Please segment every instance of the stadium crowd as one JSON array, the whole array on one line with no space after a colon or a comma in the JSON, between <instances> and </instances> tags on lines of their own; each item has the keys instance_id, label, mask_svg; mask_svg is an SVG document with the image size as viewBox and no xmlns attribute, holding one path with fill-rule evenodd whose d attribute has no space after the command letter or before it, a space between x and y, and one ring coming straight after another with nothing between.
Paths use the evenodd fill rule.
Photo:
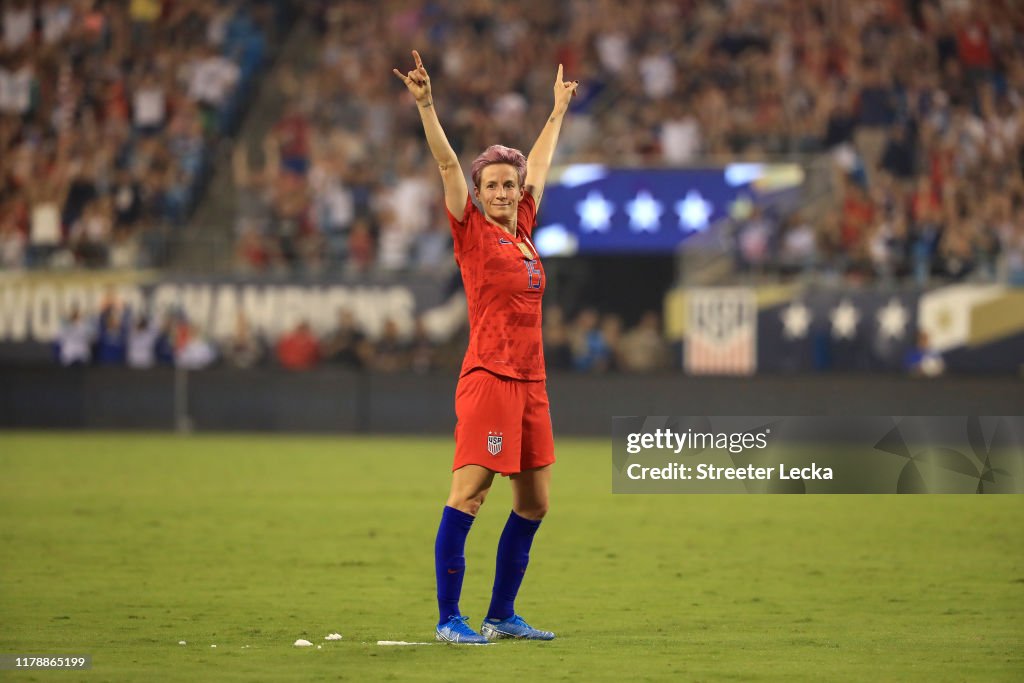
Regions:
<instances>
[{"instance_id":1,"label":"stadium crowd","mask_svg":"<svg viewBox=\"0 0 1024 683\"><path fill-rule=\"evenodd\" d=\"M266 0L248 3L200 0L8 0L0 12L0 268L85 266L132 268L160 262L165 235L185 222L207 176L212 143L237 124L250 85L267 58L268 40L285 5L284 0Z\"/></svg>"},{"instance_id":2,"label":"stadium crowd","mask_svg":"<svg viewBox=\"0 0 1024 683\"><path fill-rule=\"evenodd\" d=\"M340 308L335 324L321 334L306 320L274 338L260 333L241 312L230 335L214 340L180 311L169 312L158 320L134 313L114 296L107 297L96 315L90 316L75 308L68 313L53 347L54 359L63 366L96 366L144 369L162 366L197 370L215 366L233 368L276 367L299 372L329 366L386 373L407 372L422 374L438 371L449 373L459 369L466 343L465 332L441 343L429 335L422 319L416 320L411 334L404 334L394 320L386 320L379 335L367 335L350 310ZM545 354L548 370L600 374L610 372L648 373L678 365L661 334L659 316L653 312L644 313L634 328L624 331L622 318L611 313L601 317L594 309L585 309L570 322L558 306L545 311Z\"/></svg>"},{"instance_id":3,"label":"stadium crowd","mask_svg":"<svg viewBox=\"0 0 1024 683\"><path fill-rule=\"evenodd\" d=\"M804 203L800 211L752 208L726 225L738 269L755 274L825 272L847 282L976 278L1024 283L1024 6L1012 0L878 0L852 4L830 0L677 0L501 3L494 0L205 1L201 0L7 0L0 11L0 268L158 266L167 235L187 220L208 178L212 145L233 133L249 99L251 84L280 42L281 16L298 8L313 36L303 56L275 70L287 102L256 155L245 140L234 141L231 169L238 195L233 262L245 274L436 272L455 268L438 179L415 111L389 71L418 46L434 77L437 108L465 169L476 154L495 141L527 149L548 112L552 63L582 83L565 123L555 161L657 166L784 159L827 159L832 191ZM211 340L181 317L154 323L105 310L95 321L72 315L61 338L74 362L130 364L134 338L144 364L276 364L299 369L337 361L382 370L457 366L464 338L437 346L421 331L370 338L339 323L336 337L298 328L281 339L262 339L241 319L236 340ZM643 371L678 362L657 335L657 316L645 316L628 332L619 318L588 309L545 313L548 365L585 372ZM104 338L114 339L112 356L102 348ZM361 337L351 350L345 335Z\"/></svg>"},{"instance_id":4,"label":"stadium crowd","mask_svg":"<svg viewBox=\"0 0 1024 683\"><path fill-rule=\"evenodd\" d=\"M313 68L288 74L291 105L266 140L263 164L254 169L241 151L235 162L236 179L245 192L237 222L237 264L247 272L430 268L450 259L437 179L420 136L414 112L395 83L383 77L417 45L434 72L439 113L464 164L493 141L526 148L547 114L548 65L560 62L582 85L564 129L558 159L626 165L770 159L788 155L828 154L833 161L836 188L830 201L813 211L744 215L735 226L735 254L742 269L789 272L823 268L854 278L994 276L1000 266L1010 276L1024 279L1024 7L1009 0L877 0L857 4L820 0L656 1L626 4L608 0L571 3L415 0L408 2L316 2L309 16L320 39L311 45Z\"/></svg>"}]
</instances>

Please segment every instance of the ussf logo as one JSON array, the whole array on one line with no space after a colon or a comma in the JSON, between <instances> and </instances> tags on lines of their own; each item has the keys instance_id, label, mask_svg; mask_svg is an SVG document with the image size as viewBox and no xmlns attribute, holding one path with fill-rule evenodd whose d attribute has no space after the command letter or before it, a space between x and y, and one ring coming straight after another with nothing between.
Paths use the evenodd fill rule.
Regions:
<instances>
[{"instance_id":1,"label":"ussf logo","mask_svg":"<svg viewBox=\"0 0 1024 683\"><path fill-rule=\"evenodd\" d=\"M502 432L489 432L487 438L487 451L493 456L497 456L500 452L502 448Z\"/></svg>"}]
</instances>

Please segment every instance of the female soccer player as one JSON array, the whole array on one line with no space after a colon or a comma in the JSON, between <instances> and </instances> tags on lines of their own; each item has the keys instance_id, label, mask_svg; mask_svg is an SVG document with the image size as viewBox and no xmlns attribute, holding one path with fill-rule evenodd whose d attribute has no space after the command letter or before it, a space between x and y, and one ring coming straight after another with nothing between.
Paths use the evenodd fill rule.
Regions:
<instances>
[{"instance_id":1,"label":"female soccer player","mask_svg":"<svg viewBox=\"0 0 1024 683\"><path fill-rule=\"evenodd\" d=\"M451 487L435 542L435 566L440 617L435 638L448 642L481 644L504 638L552 640L555 634L530 627L514 610L514 602L527 567L532 540L548 508L551 465L555 460L541 337L541 301L545 285L543 267L530 239L561 125L578 81L565 82L560 64L554 86L554 108L527 158L517 150L498 145L490 146L472 164L473 193L482 209L472 202L463 171L436 115L429 76L417 51L412 52L416 68L405 74L393 69L416 100L429 149L437 162L444 188L445 202L468 303L470 338L456 392L456 444ZM465 567L464 546L469 531L497 473L509 476L513 490L513 508L498 544L495 579L490 606L479 633L473 630L458 608Z\"/></svg>"}]
</instances>

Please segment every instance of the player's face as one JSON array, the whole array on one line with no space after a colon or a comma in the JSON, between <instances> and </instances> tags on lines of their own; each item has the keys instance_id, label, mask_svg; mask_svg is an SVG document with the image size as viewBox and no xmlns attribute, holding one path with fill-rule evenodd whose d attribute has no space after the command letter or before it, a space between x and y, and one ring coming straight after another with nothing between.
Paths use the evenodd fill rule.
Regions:
<instances>
[{"instance_id":1,"label":"player's face","mask_svg":"<svg viewBox=\"0 0 1024 683\"><path fill-rule=\"evenodd\" d=\"M517 173L514 167L508 164L490 164L482 169L480 186L477 190L477 196L486 215L493 220L504 225L510 225L514 226L521 194Z\"/></svg>"}]
</instances>

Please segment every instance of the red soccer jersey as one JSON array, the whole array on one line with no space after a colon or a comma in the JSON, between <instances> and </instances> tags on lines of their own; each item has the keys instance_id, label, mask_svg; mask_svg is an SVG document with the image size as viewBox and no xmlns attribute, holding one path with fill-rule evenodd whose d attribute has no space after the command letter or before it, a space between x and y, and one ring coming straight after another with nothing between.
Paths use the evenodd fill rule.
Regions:
<instances>
[{"instance_id":1,"label":"red soccer jersey","mask_svg":"<svg viewBox=\"0 0 1024 683\"><path fill-rule=\"evenodd\" d=\"M521 380L542 380L546 378L542 339L542 297L545 287L545 276L539 257L530 239L536 220L536 202L527 191L518 205L516 237L489 221L468 196L463 220L459 222L447 211L453 235L455 259L460 268L467 297L470 337L460 376L481 367L498 375Z\"/></svg>"}]
</instances>

